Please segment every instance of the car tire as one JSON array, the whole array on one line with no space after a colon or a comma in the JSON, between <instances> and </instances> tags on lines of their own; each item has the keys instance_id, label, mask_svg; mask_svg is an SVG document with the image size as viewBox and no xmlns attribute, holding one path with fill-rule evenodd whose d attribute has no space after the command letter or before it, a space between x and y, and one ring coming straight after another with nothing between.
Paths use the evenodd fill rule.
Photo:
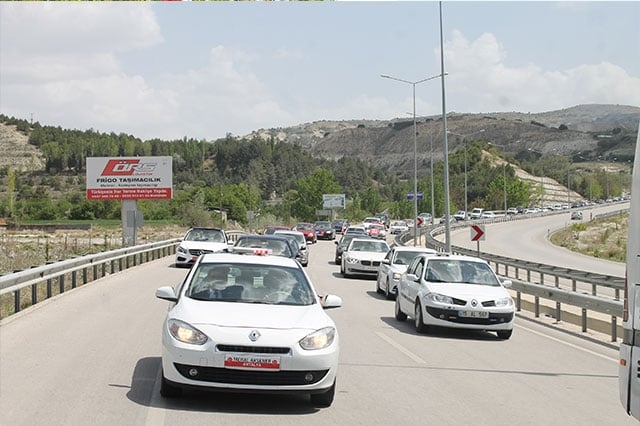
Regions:
<instances>
[{"instance_id":1,"label":"car tire","mask_svg":"<svg viewBox=\"0 0 640 426\"><path fill-rule=\"evenodd\" d=\"M402 322L407 320L407 315L403 312L402 311L399 304L399 299L400 298L396 297L394 310L395 312L395 319Z\"/></svg>"},{"instance_id":2,"label":"car tire","mask_svg":"<svg viewBox=\"0 0 640 426\"><path fill-rule=\"evenodd\" d=\"M340 263L340 259L336 258L334 260L335 265L339 265Z\"/></svg>"},{"instance_id":3,"label":"car tire","mask_svg":"<svg viewBox=\"0 0 640 426\"><path fill-rule=\"evenodd\" d=\"M178 387L173 385L165 379L163 372L162 374L160 390L160 395L166 398L170 398L177 397L182 395L182 389Z\"/></svg>"},{"instance_id":4,"label":"car tire","mask_svg":"<svg viewBox=\"0 0 640 426\"><path fill-rule=\"evenodd\" d=\"M379 294L384 294L380 286L379 276L376 280L376 293Z\"/></svg>"},{"instance_id":5,"label":"car tire","mask_svg":"<svg viewBox=\"0 0 640 426\"><path fill-rule=\"evenodd\" d=\"M332 385L328 390L324 391L326 392L310 394L310 401L313 406L323 408L330 407L334 399L335 393L336 384L335 379Z\"/></svg>"},{"instance_id":6,"label":"car tire","mask_svg":"<svg viewBox=\"0 0 640 426\"><path fill-rule=\"evenodd\" d=\"M429 331L429 326L425 325L423 319L422 308L420 302L416 301L414 312L414 314L415 328L418 333L425 333Z\"/></svg>"},{"instance_id":7,"label":"car tire","mask_svg":"<svg viewBox=\"0 0 640 426\"><path fill-rule=\"evenodd\" d=\"M395 298L395 294L389 289L391 288L389 280L387 279L386 285L385 296L387 300L391 300Z\"/></svg>"},{"instance_id":8,"label":"car tire","mask_svg":"<svg viewBox=\"0 0 640 426\"><path fill-rule=\"evenodd\" d=\"M497 331L497 335L499 339L506 340L508 340L511 336L513 331L512 329L510 330L501 330Z\"/></svg>"}]
</instances>

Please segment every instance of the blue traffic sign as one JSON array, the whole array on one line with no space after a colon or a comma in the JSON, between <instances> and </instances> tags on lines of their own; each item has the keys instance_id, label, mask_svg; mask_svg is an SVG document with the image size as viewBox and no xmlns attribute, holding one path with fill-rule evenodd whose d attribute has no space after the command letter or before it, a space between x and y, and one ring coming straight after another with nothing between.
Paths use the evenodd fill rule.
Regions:
<instances>
[{"instance_id":1,"label":"blue traffic sign","mask_svg":"<svg viewBox=\"0 0 640 426\"><path fill-rule=\"evenodd\" d=\"M414 194L412 191L411 193L407 193L407 200L411 201L412 200L414 199ZM418 192L417 195L417 200L423 200L423 194L422 192Z\"/></svg>"}]
</instances>

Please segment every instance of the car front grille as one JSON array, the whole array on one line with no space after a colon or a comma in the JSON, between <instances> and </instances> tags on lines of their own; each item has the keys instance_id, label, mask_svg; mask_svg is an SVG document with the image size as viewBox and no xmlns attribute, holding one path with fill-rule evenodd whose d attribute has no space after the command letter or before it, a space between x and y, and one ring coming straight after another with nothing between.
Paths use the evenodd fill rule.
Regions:
<instances>
[{"instance_id":1,"label":"car front grille","mask_svg":"<svg viewBox=\"0 0 640 426\"><path fill-rule=\"evenodd\" d=\"M201 249L190 249L189 252L190 255L195 256L199 256L203 254L209 253L213 253L214 252L213 250Z\"/></svg>"},{"instance_id":2,"label":"car front grille","mask_svg":"<svg viewBox=\"0 0 640 426\"><path fill-rule=\"evenodd\" d=\"M376 261L362 260L360 263L364 266L380 266L381 261Z\"/></svg>"},{"instance_id":3,"label":"car front grille","mask_svg":"<svg viewBox=\"0 0 640 426\"><path fill-rule=\"evenodd\" d=\"M253 346L231 345L225 345L221 344L216 346L216 350L223 352L245 353L262 354L290 354L290 348L284 347L265 347Z\"/></svg>"},{"instance_id":4,"label":"car front grille","mask_svg":"<svg viewBox=\"0 0 640 426\"><path fill-rule=\"evenodd\" d=\"M173 364L180 374L186 378L197 381L230 384L255 385L272 385L276 386L295 385L307 385L317 383L325 377L329 370L321 370L269 371L261 371L230 369L224 368L193 366L175 363ZM197 374L188 374L195 371Z\"/></svg>"},{"instance_id":5,"label":"car front grille","mask_svg":"<svg viewBox=\"0 0 640 426\"><path fill-rule=\"evenodd\" d=\"M488 318L476 318L460 317L457 310L442 309L430 307L427 307L427 313L433 317L438 319L455 323L475 325L490 325L507 323L513 320L514 313L490 313Z\"/></svg>"}]
</instances>

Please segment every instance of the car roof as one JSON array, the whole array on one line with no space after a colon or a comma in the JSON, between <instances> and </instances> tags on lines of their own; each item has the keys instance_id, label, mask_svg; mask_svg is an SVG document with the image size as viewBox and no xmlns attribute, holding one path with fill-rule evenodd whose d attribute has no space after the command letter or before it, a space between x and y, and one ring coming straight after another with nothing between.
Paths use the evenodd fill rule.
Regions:
<instances>
[{"instance_id":1,"label":"car roof","mask_svg":"<svg viewBox=\"0 0 640 426\"><path fill-rule=\"evenodd\" d=\"M477 257L464 255L458 255L441 252L437 252L436 256L427 256L425 257L431 260L443 259L466 261L488 264L488 262L483 259ZM417 256L424 256L428 253L422 253Z\"/></svg>"},{"instance_id":2,"label":"car roof","mask_svg":"<svg viewBox=\"0 0 640 426\"><path fill-rule=\"evenodd\" d=\"M391 248L396 251L418 251L424 253L436 253L437 251L433 249L429 248L422 247L406 246L395 246Z\"/></svg>"},{"instance_id":3,"label":"car roof","mask_svg":"<svg viewBox=\"0 0 640 426\"><path fill-rule=\"evenodd\" d=\"M300 266L298 262L292 258L282 256L264 255L249 255L233 253L210 253L201 255L198 261L201 263L213 264L222 263L234 263L266 265L271 265L278 266L299 268Z\"/></svg>"}]
</instances>

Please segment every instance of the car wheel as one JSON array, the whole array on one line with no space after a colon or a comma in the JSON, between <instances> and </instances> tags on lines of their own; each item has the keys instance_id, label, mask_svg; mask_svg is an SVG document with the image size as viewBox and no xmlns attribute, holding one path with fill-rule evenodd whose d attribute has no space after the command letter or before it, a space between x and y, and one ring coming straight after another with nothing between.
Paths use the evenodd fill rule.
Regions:
<instances>
[{"instance_id":1,"label":"car wheel","mask_svg":"<svg viewBox=\"0 0 640 426\"><path fill-rule=\"evenodd\" d=\"M168 382L162 373L160 392L161 396L166 398L177 397L182 395L182 389L173 385Z\"/></svg>"},{"instance_id":2,"label":"car wheel","mask_svg":"<svg viewBox=\"0 0 640 426\"><path fill-rule=\"evenodd\" d=\"M340 273L343 275L345 275L345 270L344 265L341 261Z\"/></svg>"},{"instance_id":3,"label":"car wheel","mask_svg":"<svg viewBox=\"0 0 640 426\"><path fill-rule=\"evenodd\" d=\"M417 332L420 333L425 333L429 331L429 326L425 325L423 319L422 309L421 305L419 301L417 301L415 305L415 310L414 314L415 326Z\"/></svg>"},{"instance_id":4,"label":"car wheel","mask_svg":"<svg viewBox=\"0 0 640 426\"><path fill-rule=\"evenodd\" d=\"M310 397L311 404L316 407L330 407L334 399L336 383L334 379L333 385L329 389L324 392L311 394Z\"/></svg>"},{"instance_id":5,"label":"car wheel","mask_svg":"<svg viewBox=\"0 0 640 426\"><path fill-rule=\"evenodd\" d=\"M391 290L391 286L389 281L387 278L386 285L385 296L387 300L391 300L394 299L395 295Z\"/></svg>"},{"instance_id":6,"label":"car wheel","mask_svg":"<svg viewBox=\"0 0 640 426\"><path fill-rule=\"evenodd\" d=\"M380 285L380 283L379 276L376 281L376 293L378 294L382 294L384 293L381 288Z\"/></svg>"},{"instance_id":7,"label":"car wheel","mask_svg":"<svg viewBox=\"0 0 640 426\"><path fill-rule=\"evenodd\" d=\"M510 330L501 330L497 331L497 334L498 338L505 340L508 340L511 336L513 331L512 329Z\"/></svg>"},{"instance_id":8,"label":"car wheel","mask_svg":"<svg viewBox=\"0 0 640 426\"><path fill-rule=\"evenodd\" d=\"M336 257L334 261L334 262L336 265L340 264L340 259Z\"/></svg>"},{"instance_id":9,"label":"car wheel","mask_svg":"<svg viewBox=\"0 0 640 426\"><path fill-rule=\"evenodd\" d=\"M407 319L407 315L401 311L401 309L399 303L399 299L400 298L396 297L394 311L395 309L395 316L396 320L401 321L401 322L406 320Z\"/></svg>"}]
</instances>

